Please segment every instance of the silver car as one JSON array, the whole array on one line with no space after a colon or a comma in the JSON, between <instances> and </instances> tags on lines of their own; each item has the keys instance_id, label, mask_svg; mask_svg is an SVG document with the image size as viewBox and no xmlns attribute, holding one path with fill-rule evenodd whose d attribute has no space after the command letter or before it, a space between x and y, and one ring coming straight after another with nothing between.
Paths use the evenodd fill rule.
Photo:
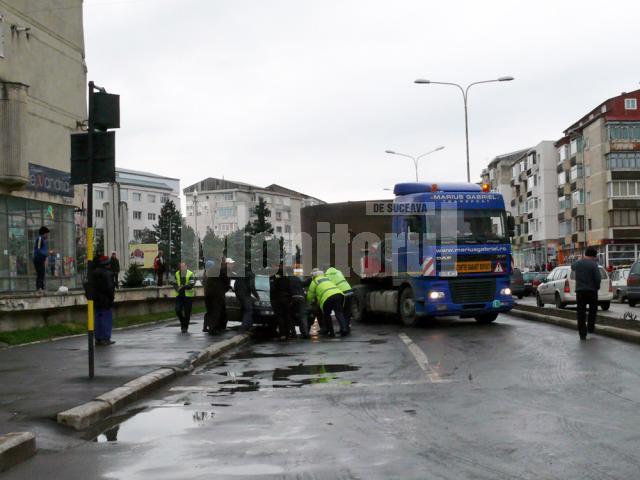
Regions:
<instances>
[{"instance_id":1,"label":"silver car","mask_svg":"<svg viewBox=\"0 0 640 480\"><path fill-rule=\"evenodd\" d=\"M542 307L548 303L553 304L560 309L564 309L567 305L576 304L575 281L575 274L568 265L562 265L557 267L549 273L545 282L541 283L537 289L536 298L537 306ZM606 271L603 267L599 266L601 278L600 288L598 292L598 303L602 310L608 310L613 297L612 284Z\"/></svg>"}]
</instances>

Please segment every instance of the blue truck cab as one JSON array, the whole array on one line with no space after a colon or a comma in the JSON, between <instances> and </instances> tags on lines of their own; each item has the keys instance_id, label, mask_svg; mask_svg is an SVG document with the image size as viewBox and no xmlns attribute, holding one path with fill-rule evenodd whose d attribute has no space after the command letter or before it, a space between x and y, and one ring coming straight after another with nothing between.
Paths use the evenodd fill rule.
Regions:
<instances>
[{"instance_id":1,"label":"blue truck cab","mask_svg":"<svg viewBox=\"0 0 640 480\"><path fill-rule=\"evenodd\" d=\"M392 220L393 240L392 253L394 289L398 292L398 312L403 323L413 325L422 317L455 316L463 318L473 317L480 323L489 323L496 319L499 313L508 311L515 305L509 287L509 278L512 268L510 238L513 234L513 219L507 216L502 194L488 191L488 186L464 183L428 183L402 183L395 185Z\"/></svg>"}]
</instances>

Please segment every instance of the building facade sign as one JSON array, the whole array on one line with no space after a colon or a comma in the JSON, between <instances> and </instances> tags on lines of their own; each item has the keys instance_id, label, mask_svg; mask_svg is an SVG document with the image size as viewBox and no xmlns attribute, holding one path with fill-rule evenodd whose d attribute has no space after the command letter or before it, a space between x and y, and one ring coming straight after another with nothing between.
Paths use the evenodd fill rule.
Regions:
<instances>
[{"instance_id":1,"label":"building facade sign","mask_svg":"<svg viewBox=\"0 0 640 480\"><path fill-rule=\"evenodd\" d=\"M29 164L29 176L30 180L27 186L28 190L47 193L72 198L74 197L74 190L71 181L70 173L30 163Z\"/></svg>"}]
</instances>

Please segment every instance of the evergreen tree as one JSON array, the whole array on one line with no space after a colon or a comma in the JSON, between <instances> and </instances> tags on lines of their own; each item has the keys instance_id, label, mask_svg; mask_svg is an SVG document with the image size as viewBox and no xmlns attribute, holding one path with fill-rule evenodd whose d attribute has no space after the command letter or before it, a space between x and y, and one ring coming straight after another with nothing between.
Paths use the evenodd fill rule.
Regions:
<instances>
[{"instance_id":1,"label":"evergreen tree","mask_svg":"<svg viewBox=\"0 0 640 480\"><path fill-rule=\"evenodd\" d=\"M266 201L261 197L260 197L257 205L251 209L251 214L256 216L256 218L246 225L245 230L251 235L256 235L261 233L268 234L273 234L273 226L267 219L271 217L271 212L267 205Z\"/></svg>"},{"instance_id":2,"label":"evergreen tree","mask_svg":"<svg viewBox=\"0 0 640 480\"><path fill-rule=\"evenodd\" d=\"M208 226L206 233L202 240L201 244L202 254L204 260L213 260L217 261L223 256L225 247L225 239L220 237L216 236L213 230Z\"/></svg>"},{"instance_id":3,"label":"evergreen tree","mask_svg":"<svg viewBox=\"0 0 640 480\"><path fill-rule=\"evenodd\" d=\"M131 263L125 275L123 283L123 288L138 288L142 287L144 276L143 271L140 266L134 263Z\"/></svg>"},{"instance_id":4,"label":"evergreen tree","mask_svg":"<svg viewBox=\"0 0 640 480\"><path fill-rule=\"evenodd\" d=\"M187 225L183 218L182 223L181 242L182 240L180 261L185 262L188 268L193 270L198 268L198 265L196 253L196 235L194 229Z\"/></svg>"},{"instance_id":5,"label":"evergreen tree","mask_svg":"<svg viewBox=\"0 0 640 480\"><path fill-rule=\"evenodd\" d=\"M182 244L181 235L182 217L172 200L168 200L162 207L158 220L158 224L154 225L154 230L155 236L159 249L163 251L169 272L175 272L178 268L181 256L181 250ZM171 248L168 247L171 243Z\"/></svg>"},{"instance_id":6,"label":"evergreen tree","mask_svg":"<svg viewBox=\"0 0 640 480\"><path fill-rule=\"evenodd\" d=\"M148 244L153 244L158 243L157 235L156 232L148 228L144 228L144 229L137 233L134 237L135 243Z\"/></svg>"}]
</instances>

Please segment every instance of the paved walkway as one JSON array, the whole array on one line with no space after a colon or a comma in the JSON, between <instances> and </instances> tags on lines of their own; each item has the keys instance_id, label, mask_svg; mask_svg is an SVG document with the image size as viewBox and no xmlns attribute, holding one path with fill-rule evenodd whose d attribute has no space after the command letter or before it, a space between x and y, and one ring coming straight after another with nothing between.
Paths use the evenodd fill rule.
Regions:
<instances>
[{"instance_id":1,"label":"paved walkway","mask_svg":"<svg viewBox=\"0 0 640 480\"><path fill-rule=\"evenodd\" d=\"M189 334L181 334L177 318L164 322L121 331L114 331L113 338L117 343L109 347L97 347L95 358L95 378L89 381L88 370L87 337L79 337L0 350L0 434L18 431L30 431L36 434L39 448L59 448L74 438L69 430L58 425L55 420L57 413L90 400L101 394L130 380L160 367L181 365L197 352L210 344L233 335L234 331L228 331L221 336L211 337L201 332L203 314L193 316Z\"/></svg>"}]
</instances>

